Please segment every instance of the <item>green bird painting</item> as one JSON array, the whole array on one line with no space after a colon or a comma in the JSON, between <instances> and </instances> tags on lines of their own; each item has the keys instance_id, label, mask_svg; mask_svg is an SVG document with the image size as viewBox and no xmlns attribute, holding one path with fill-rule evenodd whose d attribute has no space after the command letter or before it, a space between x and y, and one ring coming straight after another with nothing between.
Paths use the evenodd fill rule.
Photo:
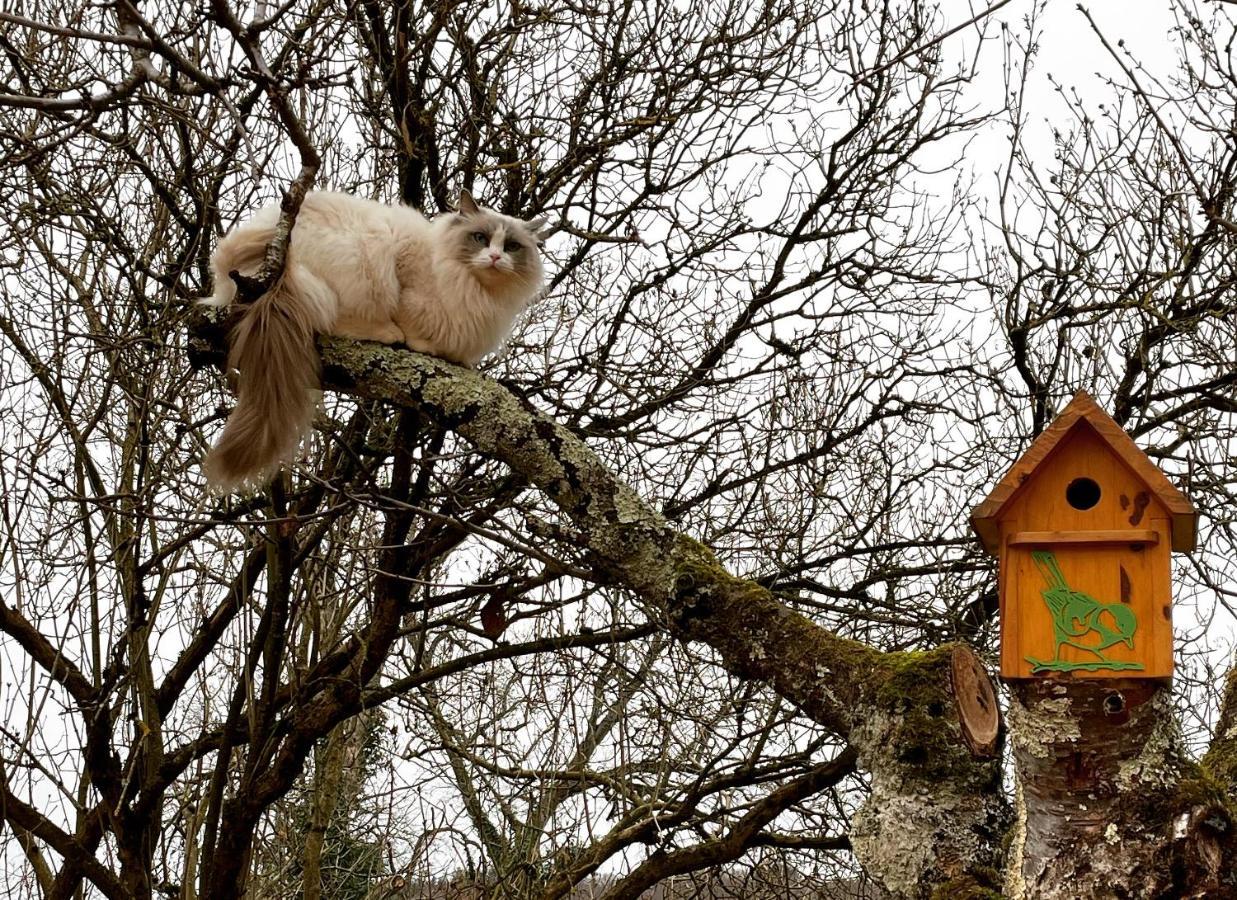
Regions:
<instances>
[{"instance_id":1,"label":"green bird painting","mask_svg":"<svg viewBox=\"0 0 1237 900\"><path fill-rule=\"evenodd\" d=\"M1108 659L1101 651L1121 643L1133 650L1137 618L1132 610L1120 603L1104 603L1083 592L1071 589L1063 576L1053 552L1035 551L1030 555L1046 584L1041 594L1051 614L1055 643L1053 659L1048 661L1027 657L1033 673L1112 670L1143 670L1143 663ZM1062 645L1072 647L1095 656L1093 661L1069 661L1060 659Z\"/></svg>"}]
</instances>

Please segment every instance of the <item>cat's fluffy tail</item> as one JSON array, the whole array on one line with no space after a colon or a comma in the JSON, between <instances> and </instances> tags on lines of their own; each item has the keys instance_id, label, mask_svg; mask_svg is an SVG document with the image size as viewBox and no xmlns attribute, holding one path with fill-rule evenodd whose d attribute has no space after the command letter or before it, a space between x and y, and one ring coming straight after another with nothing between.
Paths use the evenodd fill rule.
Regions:
<instances>
[{"instance_id":1,"label":"cat's fluffy tail","mask_svg":"<svg viewBox=\"0 0 1237 900\"><path fill-rule=\"evenodd\" d=\"M315 333L329 329L334 318L336 301L331 289L309 271L289 261L282 276L271 289L248 308L230 335L229 369L239 370L237 403L220 437L201 465L211 487L221 493L263 481L283 462L292 457L311 425L315 406L315 391L319 386L320 361L315 345Z\"/></svg>"}]
</instances>

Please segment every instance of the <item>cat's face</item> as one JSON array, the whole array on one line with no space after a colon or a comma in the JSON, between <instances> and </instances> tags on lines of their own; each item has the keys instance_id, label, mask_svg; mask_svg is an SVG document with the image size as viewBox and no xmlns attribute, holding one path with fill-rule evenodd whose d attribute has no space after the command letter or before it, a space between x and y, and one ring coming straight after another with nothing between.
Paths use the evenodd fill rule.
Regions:
<instances>
[{"instance_id":1,"label":"cat's face","mask_svg":"<svg viewBox=\"0 0 1237 900\"><path fill-rule=\"evenodd\" d=\"M475 205L465 193L461 200L460 212L452 217L449 233L454 258L469 269L482 282L493 287L508 283L531 286L541 283L542 265L534 225Z\"/></svg>"}]
</instances>

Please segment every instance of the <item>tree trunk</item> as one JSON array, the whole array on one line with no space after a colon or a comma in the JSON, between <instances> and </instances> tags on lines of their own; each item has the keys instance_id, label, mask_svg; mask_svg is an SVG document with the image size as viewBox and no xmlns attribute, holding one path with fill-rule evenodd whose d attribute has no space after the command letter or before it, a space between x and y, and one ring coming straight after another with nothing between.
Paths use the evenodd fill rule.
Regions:
<instances>
[{"instance_id":1,"label":"tree trunk","mask_svg":"<svg viewBox=\"0 0 1237 900\"><path fill-rule=\"evenodd\" d=\"M1006 894L1013 899L1142 898L1233 897L1237 892L1237 880L1229 862L1234 853L1233 824L1220 786L1185 757L1168 681L1115 679L1102 681L1043 680L1014 682L1011 687L1010 723L1017 777L1016 820L1006 872Z\"/></svg>"}]
</instances>

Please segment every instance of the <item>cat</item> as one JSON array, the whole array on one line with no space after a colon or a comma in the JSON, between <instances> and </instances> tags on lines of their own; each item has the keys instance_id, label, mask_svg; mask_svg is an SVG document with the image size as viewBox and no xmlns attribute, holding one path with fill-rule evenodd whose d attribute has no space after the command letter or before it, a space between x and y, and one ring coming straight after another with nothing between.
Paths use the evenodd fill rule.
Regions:
<instances>
[{"instance_id":1,"label":"cat","mask_svg":"<svg viewBox=\"0 0 1237 900\"><path fill-rule=\"evenodd\" d=\"M307 193L292 231L284 271L271 289L248 307L230 335L229 369L239 371L236 407L202 465L209 485L220 493L261 483L294 454L313 421L320 364L314 341L317 333L392 343L471 367L504 341L518 315L541 290L544 277L538 234L544 220L524 221L478 206L468 192L461 193L457 211L427 219L412 207L384 204L335 191ZM222 238L210 259L215 291L203 304L223 307L233 303L238 289L228 273L254 274L260 267L280 214L279 205L266 207Z\"/></svg>"}]
</instances>

